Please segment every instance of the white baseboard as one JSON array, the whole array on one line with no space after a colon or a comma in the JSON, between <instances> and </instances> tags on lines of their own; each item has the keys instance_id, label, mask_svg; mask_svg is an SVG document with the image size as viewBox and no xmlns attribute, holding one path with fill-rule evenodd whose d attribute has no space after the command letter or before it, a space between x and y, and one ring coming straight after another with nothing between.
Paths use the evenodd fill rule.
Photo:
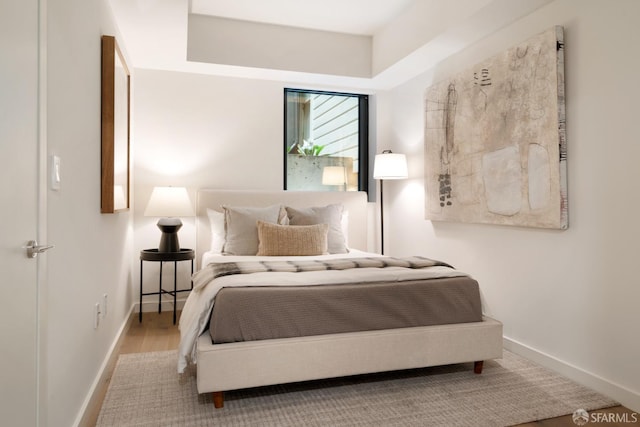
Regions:
<instances>
[{"instance_id":1,"label":"white baseboard","mask_svg":"<svg viewBox=\"0 0 640 427\"><path fill-rule=\"evenodd\" d=\"M503 342L504 348L512 352L560 374L578 383L590 388L619 402L624 406L633 411L640 412L640 393L634 391L615 383L547 354L534 349L526 345L506 337L503 337Z\"/></svg>"},{"instance_id":2,"label":"white baseboard","mask_svg":"<svg viewBox=\"0 0 640 427\"><path fill-rule=\"evenodd\" d=\"M75 427L83 427L87 425L86 418L89 412L94 409L96 394L101 386L106 380L107 375L110 375L110 367L114 366L117 358L117 353L120 343L124 336L133 317L135 305L132 305L122 324L117 332L111 345L107 352L98 372L82 405L73 425Z\"/></svg>"},{"instance_id":3,"label":"white baseboard","mask_svg":"<svg viewBox=\"0 0 640 427\"><path fill-rule=\"evenodd\" d=\"M134 303L131 307L116 335L105 357L75 420L73 427L83 427L87 426L86 418L89 412L93 410L94 400L99 389L106 380L107 375L110 375L118 355L118 348L131 322L138 317L133 315L140 312L140 303ZM157 301L143 301L142 307L143 313L157 311L158 307ZM163 311L173 311L173 301L163 301L161 306ZM186 300L187 299L177 300L177 309L181 310Z\"/></svg>"}]
</instances>

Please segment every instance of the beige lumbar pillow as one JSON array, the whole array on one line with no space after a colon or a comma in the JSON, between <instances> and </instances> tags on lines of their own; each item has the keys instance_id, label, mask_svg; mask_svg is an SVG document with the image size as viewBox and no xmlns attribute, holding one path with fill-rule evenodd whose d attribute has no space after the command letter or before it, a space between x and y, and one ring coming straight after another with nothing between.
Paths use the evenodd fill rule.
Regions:
<instances>
[{"instance_id":1,"label":"beige lumbar pillow","mask_svg":"<svg viewBox=\"0 0 640 427\"><path fill-rule=\"evenodd\" d=\"M259 242L257 256L300 256L321 255L327 253L327 237L329 225L325 224L320 224L300 226L291 226L274 224L261 221L257 221L258 237Z\"/></svg>"}]
</instances>

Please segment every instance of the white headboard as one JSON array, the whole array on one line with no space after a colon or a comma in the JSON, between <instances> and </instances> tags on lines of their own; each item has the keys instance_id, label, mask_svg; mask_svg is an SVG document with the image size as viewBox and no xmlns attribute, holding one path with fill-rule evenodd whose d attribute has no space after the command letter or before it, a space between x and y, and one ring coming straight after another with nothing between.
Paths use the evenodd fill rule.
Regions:
<instances>
[{"instance_id":1,"label":"white headboard","mask_svg":"<svg viewBox=\"0 0 640 427\"><path fill-rule=\"evenodd\" d=\"M349 226L348 239L349 247L362 250L367 250L367 222L368 216L366 192L318 192L288 191L225 190L209 189L200 189L197 196L196 211L196 259L198 263L203 253L209 250L211 239L211 231L206 208L222 211L222 205L256 207L278 204L299 208L318 206L323 206L329 204L342 204L349 215Z\"/></svg>"}]
</instances>

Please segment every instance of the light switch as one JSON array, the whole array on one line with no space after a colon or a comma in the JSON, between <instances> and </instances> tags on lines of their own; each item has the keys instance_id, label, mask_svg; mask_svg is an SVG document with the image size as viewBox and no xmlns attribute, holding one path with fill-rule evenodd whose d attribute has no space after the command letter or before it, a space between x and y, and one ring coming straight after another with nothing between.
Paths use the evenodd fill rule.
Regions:
<instances>
[{"instance_id":1,"label":"light switch","mask_svg":"<svg viewBox=\"0 0 640 427\"><path fill-rule=\"evenodd\" d=\"M55 155L51 156L50 169L50 186L52 190L60 190L61 182L61 175L60 170L61 166L60 157Z\"/></svg>"}]
</instances>

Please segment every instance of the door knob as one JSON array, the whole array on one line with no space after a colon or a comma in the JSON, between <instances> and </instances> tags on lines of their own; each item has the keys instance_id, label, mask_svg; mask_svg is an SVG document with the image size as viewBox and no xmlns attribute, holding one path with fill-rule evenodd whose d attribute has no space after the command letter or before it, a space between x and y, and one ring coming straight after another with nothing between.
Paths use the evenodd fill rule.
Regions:
<instances>
[{"instance_id":1,"label":"door knob","mask_svg":"<svg viewBox=\"0 0 640 427\"><path fill-rule=\"evenodd\" d=\"M37 241L33 240L30 240L25 247L26 249L28 259L29 258L36 258L39 253L42 253L50 249L54 248L54 245L38 245Z\"/></svg>"}]
</instances>

